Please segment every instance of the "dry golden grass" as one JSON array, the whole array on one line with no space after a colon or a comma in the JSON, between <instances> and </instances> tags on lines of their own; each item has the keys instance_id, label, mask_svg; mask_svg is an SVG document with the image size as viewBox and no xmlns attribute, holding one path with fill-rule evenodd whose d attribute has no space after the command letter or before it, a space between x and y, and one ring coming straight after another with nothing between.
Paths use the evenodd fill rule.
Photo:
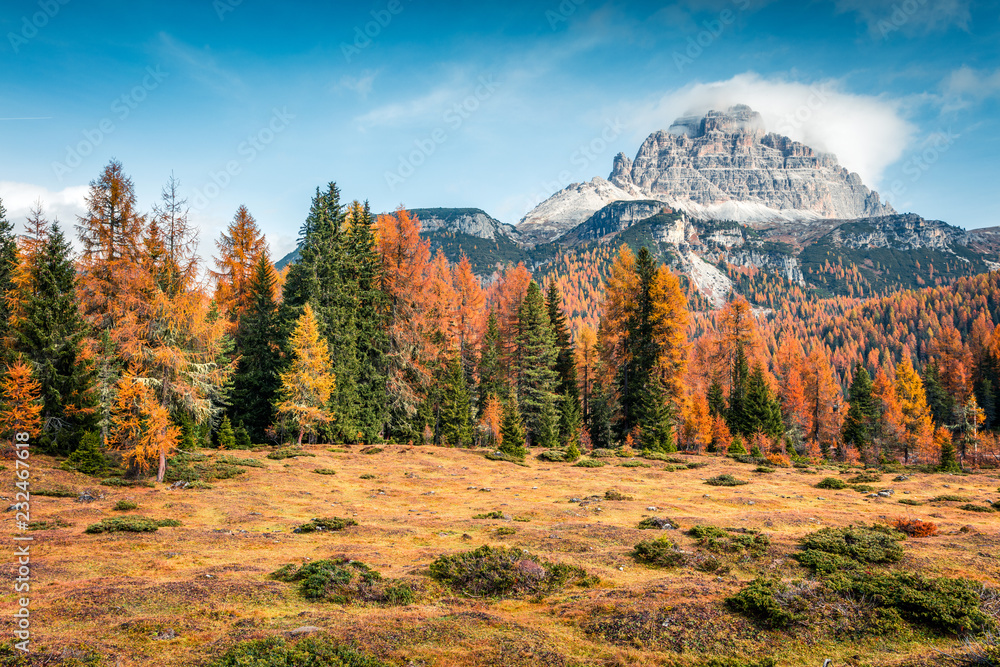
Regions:
<instances>
[{"instance_id":1,"label":"dry golden grass","mask_svg":"<svg viewBox=\"0 0 1000 667\"><path fill-rule=\"evenodd\" d=\"M839 641L802 629L791 634L762 630L725 608L721 599L760 573L803 579L807 572L789 558L801 536L820 527L910 517L935 521L938 535L905 542L906 555L900 567L1000 585L1000 515L963 512L956 502L903 506L898 498L925 500L949 492L981 501L998 497L996 472L965 476L915 474L906 482L881 482L897 495L873 500L853 490L823 491L811 486L836 469L810 474L793 468L760 475L753 467L717 457L698 457L708 467L668 471L660 461L647 468L622 468L616 458L600 469L529 460L526 467L485 460L480 451L387 445L380 454L366 455L357 446L338 454L314 446L315 457L271 461L264 452L240 453L266 464L205 490L100 487L95 479L59 470L50 458L33 456L33 487L101 490L105 497L87 504L68 498L33 497L32 520L63 519L69 526L33 532L32 575L33 650L38 654L69 655L82 646L99 653L107 665L198 665L243 639L273 635L311 624L401 665L672 665L701 656L775 656L779 665L820 665L827 656L838 665L914 665L960 642L919 636ZM427 566L438 556L483 544L519 546L550 560L581 566L602 579L594 589L571 588L543 598L495 601L467 598L441 588L428 577ZM686 528L698 523L761 530L773 539L769 552L758 561L731 561L725 574L699 572L689 566L663 571L636 564L629 554L635 542L664 534L693 552L694 540L676 531L641 531L634 527L645 516L668 516ZM389 577L414 581L419 600L403 608L307 602L289 585L266 576L284 564L338 555L359 559ZM125 515L180 519L182 526L152 533L84 535L84 527L105 517ZM360 524L335 533L292 534L292 529L313 517L352 517ZM727 472L752 482L744 487L711 487L702 480ZM569 503L569 499L603 495L612 488L633 500ZM530 521L476 520L473 515L495 510ZM13 477L10 465L0 476L7 501L13 502ZM137 510L116 513L112 508L122 498L137 501ZM0 632L11 637L10 613L0 618ZM9 555L0 566L9 581L14 569ZM12 609L15 597L5 585L4 609ZM172 628L178 637L162 641L154 636ZM336 475L313 475L314 468L335 468ZM516 528L514 535L497 536L500 525Z\"/></svg>"}]
</instances>

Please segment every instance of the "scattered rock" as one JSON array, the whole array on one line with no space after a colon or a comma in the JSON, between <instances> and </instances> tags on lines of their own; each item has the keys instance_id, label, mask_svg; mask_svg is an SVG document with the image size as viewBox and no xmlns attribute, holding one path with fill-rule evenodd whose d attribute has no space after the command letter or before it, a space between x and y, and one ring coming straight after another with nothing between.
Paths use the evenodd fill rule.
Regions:
<instances>
[{"instance_id":1,"label":"scattered rock","mask_svg":"<svg viewBox=\"0 0 1000 667\"><path fill-rule=\"evenodd\" d=\"M159 641L171 640L176 638L179 636L176 631L171 628L153 636L153 639Z\"/></svg>"},{"instance_id":2,"label":"scattered rock","mask_svg":"<svg viewBox=\"0 0 1000 667\"><path fill-rule=\"evenodd\" d=\"M657 511L658 509L658 508L654 506L650 506L645 509L648 511Z\"/></svg>"},{"instance_id":3,"label":"scattered rock","mask_svg":"<svg viewBox=\"0 0 1000 667\"><path fill-rule=\"evenodd\" d=\"M104 493L88 489L81 492L78 496L76 502L86 503L95 501L104 498Z\"/></svg>"},{"instance_id":4,"label":"scattered rock","mask_svg":"<svg viewBox=\"0 0 1000 667\"><path fill-rule=\"evenodd\" d=\"M189 487L189 483L185 481L178 481L171 484L170 489L185 489Z\"/></svg>"}]
</instances>

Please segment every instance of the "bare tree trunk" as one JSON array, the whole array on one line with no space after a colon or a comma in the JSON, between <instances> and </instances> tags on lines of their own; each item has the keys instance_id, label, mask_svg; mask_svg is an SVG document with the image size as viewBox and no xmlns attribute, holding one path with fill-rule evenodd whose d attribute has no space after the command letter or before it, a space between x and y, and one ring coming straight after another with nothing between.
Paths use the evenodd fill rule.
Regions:
<instances>
[{"instance_id":1,"label":"bare tree trunk","mask_svg":"<svg viewBox=\"0 0 1000 667\"><path fill-rule=\"evenodd\" d=\"M157 482L162 483L164 479L166 467L166 454L165 450L161 449L159 453L159 461L157 477Z\"/></svg>"},{"instance_id":2,"label":"bare tree trunk","mask_svg":"<svg viewBox=\"0 0 1000 667\"><path fill-rule=\"evenodd\" d=\"M300 428L297 445L299 447L301 447L304 434L304 429Z\"/></svg>"}]
</instances>

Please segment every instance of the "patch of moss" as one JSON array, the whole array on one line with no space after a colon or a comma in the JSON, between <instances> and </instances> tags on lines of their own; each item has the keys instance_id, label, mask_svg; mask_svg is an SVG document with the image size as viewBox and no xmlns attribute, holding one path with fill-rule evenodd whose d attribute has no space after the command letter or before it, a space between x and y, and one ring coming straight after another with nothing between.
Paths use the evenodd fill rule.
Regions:
<instances>
[{"instance_id":1,"label":"patch of moss","mask_svg":"<svg viewBox=\"0 0 1000 667\"><path fill-rule=\"evenodd\" d=\"M478 597L516 597L528 594L539 594L556 591L569 585L590 586L598 582L597 578L589 575L581 567L549 562L518 548L493 547L485 545L474 550L442 556L431 563L430 572L434 578L463 593Z\"/></svg>"}]
</instances>

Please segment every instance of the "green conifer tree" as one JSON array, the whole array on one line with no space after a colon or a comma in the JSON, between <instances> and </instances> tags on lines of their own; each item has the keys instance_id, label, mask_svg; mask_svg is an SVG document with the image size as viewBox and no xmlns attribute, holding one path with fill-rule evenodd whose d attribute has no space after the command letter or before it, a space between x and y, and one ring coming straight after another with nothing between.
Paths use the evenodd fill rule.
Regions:
<instances>
[{"instance_id":1,"label":"green conifer tree","mask_svg":"<svg viewBox=\"0 0 1000 667\"><path fill-rule=\"evenodd\" d=\"M503 383L504 374L501 364L501 351L502 347L501 334L495 311L491 309L487 321L486 330L482 339L478 369L479 382L478 389L478 403L480 417L486 405L488 396L503 396L507 393Z\"/></svg>"},{"instance_id":2,"label":"green conifer tree","mask_svg":"<svg viewBox=\"0 0 1000 667\"><path fill-rule=\"evenodd\" d=\"M739 431L742 435L748 438L759 431L776 440L782 436L784 431L780 402L773 394L767 382L761 364L755 364L746 385L745 418L745 431Z\"/></svg>"},{"instance_id":3,"label":"green conifer tree","mask_svg":"<svg viewBox=\"0 0 1000 667\"><path fill-rule=\"evenodd\" d=\"M932 362L926 367L923 377L923 382L928 405L935 426L940 427L953 425L953 419L955 408L955 398L948 393L943 386L940 379L940 372L936 362Z\"/></svg>"},{"instance_id":4,"label":"green conifer tree","mask_svg":"<svg viewBox=\"0 0 1000 667\"><path fill-rule=\"evenodd\" d=\"M40 382L42 389L42 419L44 427L40 442L47 451L57 454L69 454L77 445L82 434L96 425L95 370L84 354L84 339L88 329L80 314L76 297L77 276L72 257L72 248L57 223L53 223L32 268L32 280L25 293L17 295L22 316L16 324L14 348L31 363L34 377Z\"/></svg>"},{"instance_id":5,"label":"green conifer tree","mask_svg":"<svg viewBox=\"0 0 1000 667\"><path fill-rule=\"evenodd\" d=\"M739 434L745 437L752 433L752 425L747 413L747 387L749 379L749 369L747 357L744 347L738 344L732 371L732 376L726 421L730 431L734 434Z\"/></svg>"},{"instance_id":6,"label":"green conifer tree","mask_svg":"<svg viewBox=\"0 0 1000 667\"><path fill-rule=\"evenodd\" d=\"M519 309L519 331L517 345L518 377L518 396L529 439L533 445L552 447L558 442L558 419L556 390L559 378L555 365L557 354L546 308L538 284L532 280L528 287L526 295Z\"/></svg>"},{"instance_id":7,"label":"green conifer tree","mask_svg":"<svg viewBox=\"0 0 1000 667\"><path fill-rule=\"evenodd\" d=\"M455 355L448 364L446 380L442 390L440 409L440 426L441 438L444 443L451 446L462 447L472 446L473 430L471 420L472 409L470 396L459 356Z\"/></svg>"},{"instance_id":8,"label":"green conifer tree","mask_svg":"<svg viewBox=\"0 0 1000 667\"><path fill-rule=\"evenodd\" d=\"M279 336L278 313L275 292L276 277L268 258L262 254L258 261L248 288L252 298L250 306L241 314L234 337L235 350L240 356L232 381L231 404L229 411L233 421L244 428L252 441L260 443L266 440L266 431L274 419L273 405L281 385L280 376L282 365Z\"/></svg>"},{"instance_id":9,"label":"green conifer tree","mask_svg":"<svg viewBox=\"0 0 1000 667\"><path fill-rule=\"evenodd\" d=\"M880 417L880 411L876 400L873 395L873 383L867 370L860 363L855 366L854 376L849 391L849 408L844 423L842 434L843 444L853 446L861 453L867 452L872 448L876 430Z\"/></svg>"},{"instance_id":10,"label":"green conifer tree","mask_svg":"<svg viewBox=\"0 0 1000 667\"><path fill-rule=\"evenodd\" d=\"M549 282L546 298L546 306L557 352L555 368L559 376L557 391L564 399L579 403L579 391L577 376L575 348L572 341L565 313L562 308L562 298L554 279Z\"/></svg>"},{"instance_id":11,"label":"green conifer tree","mask_svg":"<svg viewBox=\"0 0 1000 667\"><path fill-rule=\"evenodd\" d=\"M707 394L707 398L709 409L709 413L712 417L719 416L725 416L726 412L726 401L722 384L716 380L713 380L709 387Z\"/></svg>"},{"instance_id":12,"label":"green conifer tree","mask_svg":"<svg viewBox=\"0 0 1000 667\"><path fill-rule=\"evenodd\" d=\"M14 226L6 217L6 211L0 198L0 367L5 368L12 361L11 348L7 343L10 336L10 311L6 303L6 298L14 289L13 276L18 261L17 254L16 236L14 232Z\"/></svg>"},{"instance_id":13,"label":"green conifer tree","mask_svg":"<svg viewBox=\"0 0 1000 667\"><path fill-rule=\"evenodd\" d=\"M958 462L956 456L956 449L951 439L946 439L942 444L940 462L937 470L944 472L961 472L961 467Z\"/></svg>"},{"instance_id":14,"label":"green conifer tree","mask_svg":"<svg viewBox=\"0 0 1000 667\"><path fill-rule=\"evenodd\" d=\"M523 459L527 454L527 449L525 445L526 433L516 395L512 393L503 406L503 415L501 425L501 440L500 451L516 459Z\"/></svg>"},{"instance_id":15,"label":"green conifer tree","mask_svg":"<svg viewBox=\"0 0 1000 667\"><path fill-rule=\"evenodd\" d=\"M228 415L224 415L217 436L217 445L219 449L230 450L234 449L236 444L234 431Z\"/></svg>"}]
</instances>

